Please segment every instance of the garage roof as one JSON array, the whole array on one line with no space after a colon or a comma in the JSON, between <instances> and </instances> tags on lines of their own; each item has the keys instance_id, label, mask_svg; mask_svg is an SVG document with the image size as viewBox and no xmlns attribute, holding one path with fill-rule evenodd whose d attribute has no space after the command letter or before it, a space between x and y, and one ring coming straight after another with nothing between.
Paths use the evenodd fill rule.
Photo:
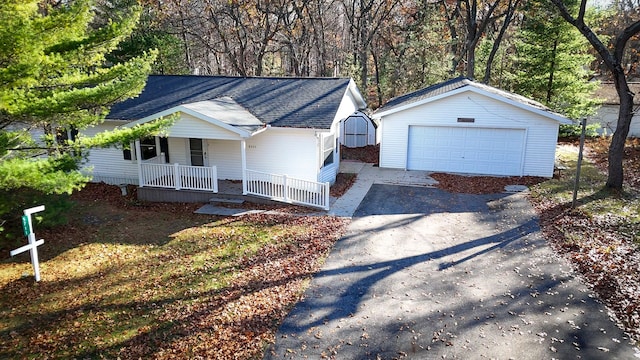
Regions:
<instances>
[{"instance_id":1,"label":"garage roof","mask_svg":"<svg viewBox=\"0 0 640 360\"><path fill-rule=\"evenodd\" d=\"M570 124L572 122L564 116L553 111L549 108L538 102L520 95L512 93L506 91L473 81L464 77L459 77L424 88L392 99L374 112L373 117L377 118L422 104L466 91L471 91L485 95L493 98L540 114L555 120L561 123Z\"/></svg>"}]
</instances>

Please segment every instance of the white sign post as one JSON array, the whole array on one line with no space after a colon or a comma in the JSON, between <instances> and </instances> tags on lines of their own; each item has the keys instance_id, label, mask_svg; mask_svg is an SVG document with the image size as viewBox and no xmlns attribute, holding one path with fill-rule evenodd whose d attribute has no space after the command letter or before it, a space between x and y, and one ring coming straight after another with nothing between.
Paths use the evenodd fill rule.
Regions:
<instances>
[{"instance_id":1,"label":"white sign post","mask_svg":"<svg viewBox=\"0 0 640 360\"><path fill-rule=\"evenodd\" d=\"M24 210L24 216L22 216L23 233L27 236L29 243L26 245L11 251L10 254L12 257L26 251L30 251L32 265L33 265L35 280L40 281L39 261L38 259L37 246L42 245L45 241L42 239L35 241L35 233L33 232L33 228L31 216L34 213L44 211L45 209L44 205L35 207Z\"/></svg>"}]
</instances>

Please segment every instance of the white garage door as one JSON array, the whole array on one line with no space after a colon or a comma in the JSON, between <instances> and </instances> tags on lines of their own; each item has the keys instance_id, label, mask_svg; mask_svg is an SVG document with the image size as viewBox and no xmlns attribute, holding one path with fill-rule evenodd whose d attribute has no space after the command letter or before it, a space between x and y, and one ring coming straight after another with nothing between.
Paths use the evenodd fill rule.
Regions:
<instances>
[{"instance_id":1,"label":"white garage door","mask_svg":"<svg viewBox=\"0 0 640 360\"><path fill-rule=\"evenodd\" d=\"M409 135L407 168L411 170L419 170L496 175L522 175L522 156L525 139L525 130L521 129L476 128L464 127L443 127L409 126Z\"/></svg>"}]
</instances>

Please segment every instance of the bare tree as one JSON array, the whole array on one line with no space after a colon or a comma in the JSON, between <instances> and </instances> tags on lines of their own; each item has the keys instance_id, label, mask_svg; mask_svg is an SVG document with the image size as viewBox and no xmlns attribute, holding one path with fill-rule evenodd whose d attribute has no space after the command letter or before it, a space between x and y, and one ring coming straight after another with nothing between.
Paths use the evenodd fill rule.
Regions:
<instances>
[{"instance_id":1,"label":"bare tree","mask_svg":"<svg viewBox=\"0 0 640 360\"><path fill-rule=\"evenodd\" d=\"M624 147L633 114L633 101L634 93L629 89L626 72L622 65L627 43L631 38L640 32L640 19L630 19L629 24L620 30L611 43L610 49L584 21L587 0L581 0L577 16L572 15L562 0L551 0L565 20L579 30L597 52L611 74L620 100L619 112L616 129L612 137L608 155L608 175L606 186L615 189L622 189L624 177L622 164L624 152Z\"/></svg>"},{"instance_id":2,"label":"bare tree","mask_svg":"<svg viewBox=\"0 0 640 360\"><path fill-rule=\"evenodd\" d=\"M368 57L370 53L372 44L382 25L392 14L400 0L343 0L344 11L349 24L353 57L360 71L359 75L360 79L361 90L366 91L368 87L369 67Z\"/></svg>"},{"instance_id":3,"label":"bare tree","mask_svg":"<svg viewBox=\"0 0 640 360\"><path fill-rule=\"evenodd\" d=\"M488 84L490 80L493 62L506 33L516 13L516 11L520 3L520 0L509 0L506 8L503 14L503 21L497 36L494 40L491 52L490 52L485 69L485 74L482 82Z\"/></svg>"}]
</instances>

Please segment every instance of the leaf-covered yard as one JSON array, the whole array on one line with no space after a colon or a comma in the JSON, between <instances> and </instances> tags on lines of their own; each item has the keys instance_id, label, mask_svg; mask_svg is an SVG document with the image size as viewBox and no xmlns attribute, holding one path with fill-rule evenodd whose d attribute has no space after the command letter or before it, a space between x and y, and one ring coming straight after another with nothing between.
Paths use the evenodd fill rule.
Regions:
<instances>
[{"instance_id":1,"label":"leaf-covered yard","mask_svg":"<svg viewBox=\"0 0 640 360\"><path fill-rule=\"evenodd\" d=\"M480 194L499 192L508 184L519 184L531 186L531 200L538 214L543 233L557 253L567 258L586 283L611 310L615 321L636 341L640 341L640 139L627 140L624 163L625 175L625 189L621 194L603 190L606 178L607 154L609 143L609 138L590 139L586 145L576 209L571 208L578 154L578 141L560 143L556 155L566 168L550 180L532 177L512 178L507 177L463 176L448 174L431 174L439 183L438 187L448 191Z\"/></svg>"},{"instance_id":2,"label":"leaf-covered yard","mask_svg":"<svg viewBox=\"0 0 640 360\"><path fill-rule=\"evenodd\" d=\"M35 230L46 242L40 249L43 281L35 284L32 277L28 255L24 254L15 259L4 257L0 261L0 358L230 358L247 359L260 357L266 345L273 341L278 324L301 295L307 281L344 230L346 222L337 218L301 216L301 208L276 206L281 215L257 215L229 218L194 215L195 205L137 203L133 196L122 197L117 187L91 186L73 196L77 203L68 225L48 230ZM560 145L559 155L567 169L554 179L526 178L516 180L532 187L531 198L538 212L543 232L556 251L569 259L591 287L613 312L618 322L632 338L640 339L640 190L640 141L629 141L625 161L626 188L622 194L604 193L607 140L590 141L582 175L578 209L570 208L576 158L576 143ZM433 174L444 190L477 193L501 191L505 184L513 184L516 179ZM335 188L336 196L345 191L355 178L341 179L345 186Z\"/></svg>"},{"instance_id":3,"label":"leaf-covered yard","mask_svg":"<svg viewBox=\"0 0 640 360\"><path fill-rule=\"evenodd\" d=\"M289 309L299 298L305 285L344 228L345 221L331 217L309 217L292 214L247 216L236 218L220 218L193 214L192 205L144 205L119 195L120 190L116 188L90 188L86 196L76 195L77 204L69 225L57 229L36 231L46 242L40 247L42 282L21 275L31 272L28 254L13 260L5 258L0 262L0 358L119 358L123 359L154 358L252 358L260 355L265 345L272 341L278 324Z\"/></svg>"},{"instance_id":4,"label":"leaf-covered yard","mask_svg":"<svg viewBox=\"0 0 640 360\"><path fill-rule=\"evenodd\" d=\"M557 177L533 187L532 200L540 217L540 224L547 239L557 252L569 259L588 285L612 311L617 322L636 341L640 340L640 143L639 139L627 140L624 160L625 182L624 191L618 193L605 189L607 160L608 138L591 139L586 145L585 160L582 167L576 209L570 208L577 161L577 147L575 143L560 145L557 156L569 168Z\"/></svg>"}]
</instances>

